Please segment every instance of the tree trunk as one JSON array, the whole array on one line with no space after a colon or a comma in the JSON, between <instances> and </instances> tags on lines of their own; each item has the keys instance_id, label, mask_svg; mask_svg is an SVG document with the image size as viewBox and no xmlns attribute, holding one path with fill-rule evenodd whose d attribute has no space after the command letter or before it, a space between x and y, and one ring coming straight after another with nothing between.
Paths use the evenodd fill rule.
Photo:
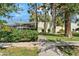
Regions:
<instances>
[{"instance_id":1,"label":"tree trunk","mask_svg":"<svg viewBox=\"0 0 79 59\"><path fill-rule=\"evenodd\" d=\"M68 11L65 11L65 36L70 38L71 37L72 37L71 29L71 25L70 14Z\"/></svg>"},{"instance_id":2,"label":"tree trunk","mask_svg":"<svg viewBox=\"0 0 79 59\"><path fill-rule=\"evenodd\" d=\"M47 24L45 20L44 25L44 33L46 33Z\"/></svg>"},{"instance_id":3,"label":"tree trunk","mask_svg":"<svg viewBox=\"0 0 79 59\"><path fill-rule=\"evenodd\" d=\"M44 23L44 33L46 33L47 23L46 24L47 20L47 16L46 18L47 12L46 7L45 9L44 12L45 10L45 15L44 20L45 18Z\"/></svg>"},{"instance_id":4,"label":"tree trunk","mask_svg":"<svg viewBox=\"0 0 79 59\"><path fill-rule=\"evenodd\" d=\"M51 3L51 10L52 22L51 20L52 24L51 22L52 27L51 31L54 33L56 33L56 11L55 4Z\"/></svg>"},{"instance_id":5,"label":"tree trunk","mask_svg":"<svg viewBox=\"0 0 79 59\"><path fill-rule=\"evenodd\" d=\"M36 15L36 22L35 25L37 31L38 29L38 21L37 10L37 2L35 5L36 7L36 11L35 9Z\"/></svg>"}]
</instances>

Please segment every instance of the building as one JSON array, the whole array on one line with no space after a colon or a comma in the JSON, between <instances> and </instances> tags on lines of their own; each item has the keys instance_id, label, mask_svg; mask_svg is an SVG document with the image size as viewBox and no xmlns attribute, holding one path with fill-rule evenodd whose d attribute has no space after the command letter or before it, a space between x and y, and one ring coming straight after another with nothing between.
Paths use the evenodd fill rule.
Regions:
<instances>
[{"instance_id":1,"label":"building","mask_svg":"<svg viewBox=\"0 0 79 59\"><path fill-rule=\"evenodd\" d=\"M79 28L78 23L79 22L75 23L71 22L71 31L79 31L79 30L76 30ZM41 33L42 31L43 28L44 30L44 22L38 22L38 32ZM64 31L65 27L63 26L64 27L60 26L56 26L56 33L60 31L62 28ZM48 30L50 27L50 22L47 22L47 25L46 32L48 32Z\"/></svg>"},{"instance_id":2,"label":"building","mask_svg":"<svg viewBox=\"0 0 79 59\"><path fill-rule=\"evenodd\" d=\"M79 29L79 27L78 22L76 23L71 23L71 31L77 31L78 33ZM78 29L78 30L77 30L77 29Z\"/></svg>"},{"instance_id":3,"label":"building","mask_svg":"<svg viewBox=\"0 0 79 59\"><path fill-rule=\"evenodd\" d=\"M27 23L19 23L12 25L8 25L11 27L19 29L24 29L22 30L27 29L35 29L35 22L29 22ZM38 22L38 32L41 33L44 28L44 22L40 22L42 21ZM75 31L79 28L78 23L73 23L72 21L71 26L71 31ZM62 28L64 31L64 25L63 27L61 26L56 26L56 33L60 31ZM46 23L47 29L46 27L46 32L48 32L48 30L50 27L50 22L48 22Z\"/></svg>"},{"instance_id":4,"label":"building","mask_svg":"<svg viewBox=\"0 0 79 59\"><path fill-rule=\"evenodd\" d=\"M38 22L38 32L41 33L42 31L43 28L44 30L44 22ZM64 28L60 26L56 26L56 32L58 32L62 29L64 29ZM47 24L46 32L48 32L48 30L50 27L50 22L47 22L46 26Z\"/></svg>"},{"instance_id":5,"label":"building","mask_svg":"<svg viewBox=\"0 0 79 59\"><path fill-rule=\"evenodd\" d=\"M10 27L20 29L24 29L22 30L27 29L34 29L35 27L35 23L33 22L29 22L27 23L18 23L13 25L9 25Z\"/></svg>"}]
</instances>

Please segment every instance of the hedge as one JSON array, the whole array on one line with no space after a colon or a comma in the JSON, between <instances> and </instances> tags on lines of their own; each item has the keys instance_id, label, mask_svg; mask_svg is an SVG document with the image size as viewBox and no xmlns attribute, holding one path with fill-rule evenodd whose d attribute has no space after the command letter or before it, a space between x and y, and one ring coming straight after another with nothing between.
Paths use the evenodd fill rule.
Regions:
<instances>
[{"instance_id":1,"label":"hedge","mask_svg":"<svg viewBox=\"0 0 79 59\"><path fill-rule=\"evenodd\" d=\"M38 32L35 30L22 30L14 29L11 31L6 31L0 30L0 42L13 42L26 41L37 41L38 37Z\"/></svg>"}]
</instances>

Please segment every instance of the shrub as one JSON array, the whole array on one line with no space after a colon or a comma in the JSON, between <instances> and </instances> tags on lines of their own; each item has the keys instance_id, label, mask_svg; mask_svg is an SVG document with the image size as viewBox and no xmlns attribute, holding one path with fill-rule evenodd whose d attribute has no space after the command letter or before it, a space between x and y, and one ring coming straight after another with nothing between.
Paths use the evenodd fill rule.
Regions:
<instances>
[{"instance_id":1,"label":"shrub","mask_svg":"<svg viewBox=\"0 0 79 59\"><path fill-rule=\"evenodd\" d=\"M1 29L3 31L5 31L10 32L12 28L8 26L4 25Z\"/></svg>"},{"instance_id":2,"label":"shrub","mask_svg":"<svg viewBox=\"0 0 79 59\"><path fill-rule=\"evenodd\" d=\"M13 42L26 41L36 41L38 37L38 32L34 30L22 30L14 29L10 32L6 31L0 31L0 41L5 42Z\"/></svg>"},{"instance_id":3,"label":"shrub","mask_svg":"<svg viewBox=\"0 0 79 59\"><path fill-rule=\"evenodd\" d=\"M38 32L34 30L26 30L26 37L32 41L36 41L38 38Z\"/></svg>"},{"instance_id":4,"label":"shrub","mask_svg":"<svg viewBox=\"0 0 79 59\"><path fill-rule=\"evenodd\" d=\"M36 41L38 37L38 32L34 30L20 30L16 29L15 31L14 29L12 34L14 37L13 38L14 40L25 41Z\"/></svg>"},{"instance_id":5,"label":"shrub","mask_svg":"<svg viewBox=\"0 0 79 59\"><path fill-rule=\"evenodd\" d=\"M12 38L14 41L18 41L22 39L22 37L21 30L15 29L13 31L12 29L12 34L10 34L14 37Z\"/></svg>"},{"instance_id":6,"label":"shrub","mask_svg":"<svg viewBox=\"0 0 79 59\"><path fill-rule=\"evenodd\" d=\"M12 40L13 36L11 34L13 33L5 31L0 31L0 41L3 42L11 42L15 40L13 38Z\"/></svg>"}]
</instances>

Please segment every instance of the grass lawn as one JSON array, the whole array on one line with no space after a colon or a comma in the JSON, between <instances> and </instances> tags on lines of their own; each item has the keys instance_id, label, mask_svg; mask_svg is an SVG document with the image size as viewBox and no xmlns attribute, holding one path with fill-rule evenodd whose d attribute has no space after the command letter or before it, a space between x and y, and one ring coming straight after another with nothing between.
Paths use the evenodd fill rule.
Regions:
<instances>
[{"instance_id":1,"label":"grass lawn","mask_svg":"<svg viewBox=\"0 0 79 59\"><path fill-rule=\"evenodd\" d=\"M73 33L73 37L71 38L65 37L65 36L60 34L58 35L44 35L47 39L49 41L57 40L68 41L79 41L79 33Z\"/></svg>"},{"instance_id":2,"label":"grass lawn","mask_svg":"<svg viewBox=\"0 0 79 59\"><path fill-rule=\"evenodd\" d=\"M12 48L0 49L0 55L2 52L2 56L36 56L37 54L37 48L30 49L17 47L10 47Z\"/></svg>"}]
</instances>

